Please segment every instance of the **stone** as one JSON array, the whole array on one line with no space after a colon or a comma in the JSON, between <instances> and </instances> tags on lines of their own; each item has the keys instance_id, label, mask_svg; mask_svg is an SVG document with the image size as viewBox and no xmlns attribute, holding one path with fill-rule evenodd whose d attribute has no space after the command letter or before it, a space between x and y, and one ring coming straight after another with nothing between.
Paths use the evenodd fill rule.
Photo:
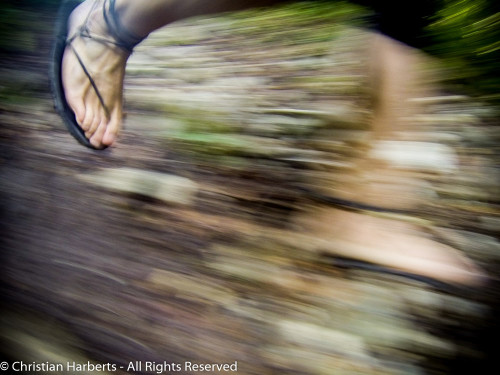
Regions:
<instances>
[{"instance_id":1,"label":"stone","mask_svg":"<svg viewBox=\"0 0 500 375\"><path fill-rule=\"evenodd\" d=\"M396 166L413 169L440 172L441 173L448 173L457 170L458 166L458 160L452 148L441 144L426 142L396 141L380 141L375 143L371 153L372 157L386 161Z\"/></svg>"},{"instance_id":2,"label":"stone","mask_svg":"<svg viewBox=\"0 0 500 375\"><path fill-rule=\"evenodd\" d=\"M184 205L188 205L192 203L198 190L197 184L190 179L174 175L130 168L114 168L102 170L92 174L78 176L81 180L104 188L122 193L136 194L160 200L168 203Z\"/></svg>"},{"instance_id":3,"label":"stone","mask_svg":"<svg viewBox=\"0 0 500 375\"><path fill-rule=\"evenodd\" d=\"M216 305L230 305L235 303L236 298L231 290L216 283L205 280L202 282L197 278L192 276L160 269L153 269L148 277L146 281L146 287L153 289L158 289L167 291L181 298L196 301L204 301Z\"/></svg>"},{"instance_id":4,"label":"stone","mask_svg":"<svg viewBox=\"0 0 500 375\"><path fill-rule=\"evenodd\" d=\"M316 325L296 321L282 320L277 323L279 334L287 341L294 345L303 346L306 348L317 348L318 350L345 355L349 358L355 358L361 360L366 360L369 356L368 351L363 340L358 336Z\"/></svg>"}]
</instances>

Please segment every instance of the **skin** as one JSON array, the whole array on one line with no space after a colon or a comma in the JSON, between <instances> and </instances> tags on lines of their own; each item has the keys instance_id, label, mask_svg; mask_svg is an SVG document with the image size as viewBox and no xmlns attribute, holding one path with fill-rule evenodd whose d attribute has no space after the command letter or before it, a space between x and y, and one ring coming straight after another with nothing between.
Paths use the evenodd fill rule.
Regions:
<instances>
[{"instance_id":1,"label":"skin","mask_svg":"<svg viewBox=\"0 0 500 375\"><path fill-rule=\"evenodd\" d=\"M68 47L64 53L62 68L62 78L67 101L86 136L94 147L110 146L114 144L122 126L122 97L125 68L129 52L110 44L106 44L87 38L78 37L73 41L72 45L81 57L85 65L90 72L103 98L108 111L105 111L87 77L84 73L72 49ZM115 9L122 25L126 25L127 31L139 37L145 37L151 32L174 21L198 15L218 13L225 11L240 10L264 5L269 6L283 1L269 0L242 0L238 1L222 0L205 1L201 0L156 0L140 1L116 0ZM93 7L94 2L87 0L75 9L68 22L68 35L74 35L90 12L88 27L94 35L109 37L109 30L102 13L102 0L97 2L98 6Z\"/></svg>"},{"instance_id":2,"label":"skin","mask_svg":"<svg viewBox=\"0 0 500 375\"><path fill-rule=\"evenodd\" d=\"M310 207L308 212L298 215L295 219L295 227L302 233L307 233L308 241L303 241L311 246L310 250L363 261L430 278L451 284L459 284L479 287L486 281L486 277L481 269L475 265L472 261L455 249L425 237L421 229L416 225L388 218L379 217L328 207Z\"/></svg>"},{"instance_id":3,"label":"skin","mask_svg":"<svg viewBox=\"0 0 500 375\"><path fill-rule=\"evenodd\" d=\"M109 146L114 143L121 128L122 122L122 101L123 83L126 62L129 56L128 52L118 47L96 41L92 39L78 37L73 41L72 46L78 53L95 81L108 110L107 114L89 80L83 71L72 49L68 47L65 52L62 65L62 76L66 99L72 109L79 124L84 131L86 136L95 147ZM69 20L69 35L73 35L91 9L91 2L84 2L73 12ZM90 19L90 24L94 32L99 35L107 35L107 29L99 10L94 10Z\"/></svg>"},{"instance_id":4,"label":"skin","mask_svg":"<svg viewBox=\"0 0 500 375\"><path fill-rule=\"evenodd\" d=\"M484 274L472 261L453 249L425 237L419 227L393 220L322 206L296 216L295 222L300 231L311 237L311 242L317 250L374 263L447 282L478 286L485 280ZM110 146L114 144L122 126L122 97L125 68L129 53L121 48L86 38L77 37L72 44L81 57L96 83L108 109L107 114L71 48L66 49L63 59L62 72L66 98L86 136L95 147ZM371 43L370 68L373 77L374 109L372 128L372 141L391 140L397 139L399 133L411 127L404 121L419 109L410 105L411 89L419 80L414 67L423 57L415 51L387 37L375 34ZM146 37L150 32L171 22L192 16L273 4L282 1L176 0L154 0L142 1L116 0L116 11L123 25L131 32L140 37ZM376 175L379 180L400 175L400 171L382 161L373 159L368 154L356 161L358 178L343 190L334 192L337 197L386 208L410 209L419 203L416 192L409 186L397 194L389 193L375 184L367 182L362 176ZM109 37L109 30L103 18L101 7L92 8L93 1L86 1L76 8L68 21L69 35L74 34L90 12L88 26L94 34Z\"/></svg>"}]
</instances>

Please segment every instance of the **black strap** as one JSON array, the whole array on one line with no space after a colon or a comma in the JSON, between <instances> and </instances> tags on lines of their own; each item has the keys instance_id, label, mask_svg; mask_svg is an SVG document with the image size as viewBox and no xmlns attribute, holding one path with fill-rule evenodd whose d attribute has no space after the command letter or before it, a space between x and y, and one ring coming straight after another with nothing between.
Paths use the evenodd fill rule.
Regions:
<instances>
[{"instance_id":1,"label":"black strap","mask_svg":"<svg viewBox=\"0 0 500 375\"><path fill-rule=\"evenodd\" d=\"M77 37L89 38L102 43L114 45L132 53L134 47L142 41L145 37L140 37L132 33L125 28L120 21L117 13L115 9L115 0L104 0L103 7L103 17L108 27L108 30L112 37L113 38L109 38L91 33L88 26L91 13L95 10L98 5L98 0L95 0L85 20L79 30L72 37L68 38L67 43L69 44Z\"/></svg>"},{"instance_id":2,"label":"black strap","mask_svg":"<svg viewBox=\"0 0 500 375\"><path fill-rule=\"evenodd\" d=\"M106 115L109 119L110 113L108 108L105 103L103 98L95 82L90 73L86 67L80 56L77 52L76 50L70 42L69 46L72 50L76 57L82 69L86 75L94 90L104 110Z\"/></svg>"},{"instance_id":3,"label":"black strap","mask_svg":"<svg viewBox=\"0 0 500 375\"><path fill-rule=\"evenodd\" d=\"M142 41L145 37L140 37L134 34L125 28L121 22L116 11L115 6L115 0L105 0L103 7L103 15L104 19L108 26L109 31L115 40L116 40L114 44L132 53L134 47ZM109 2L109 6L105 5Z\"/></svg>"},{"instance_id":4,"label":"black strap","mask_svg":"<svg viewBox=\"0 0 500 375\"><path fill-rule=\"evenodd\" d=\"M356 211L366 211L384 213L388 213L406 215L413 213L407 210L388 208L371 205L352 201L340 198L328 196L314 191L306 188L301 188L306 195L306 196L316 201L329 204L335 206Z\"/></svg>"}]
</instances>

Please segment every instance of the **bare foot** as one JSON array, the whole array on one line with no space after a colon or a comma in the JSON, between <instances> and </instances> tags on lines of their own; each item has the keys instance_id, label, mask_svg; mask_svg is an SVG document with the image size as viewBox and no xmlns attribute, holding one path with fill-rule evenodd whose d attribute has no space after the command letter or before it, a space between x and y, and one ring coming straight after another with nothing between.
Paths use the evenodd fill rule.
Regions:
<instances>
[{"instance_id":1,"label":"bare foot","mask_svg":"<svg viewBox=\"0 0 500 375\"><path fill-rule=\"evenodd\" d=\"M74 112L77 121L94 147L99 148L113 144L122 126L122 101L123 83L126 62L130 54L128 51L109 43L105 43L92 38L77 36L65 51L62 64L62 79L67 102ZM92 2L86 0L72 12L68 24L68 33L70 37L78 33L90 12L87 24L90 33L110 40L114 40L109 34L106 23L103 18L102 7L92 8ZM85 67L94 81L104 103L103 105L91 83L84 71L74 51L79 55Z\"/></svg>"},{"instance_id":2,"label":"bare foot","mask_svg":"<svg viewBox=\"0 0 500 375\"><path fill-rule=\"evenodd\" d=\"M418 226L396 220L372 216L362 213L346 211L329 207L320 207L299 217L296 222L301 230L311 235L314 249L339 256L368 262L449 283L454 283L473 286L479 286L485 279L485 274L473 262L455 249L427 238Z\"/></svg>"}]
</instances>

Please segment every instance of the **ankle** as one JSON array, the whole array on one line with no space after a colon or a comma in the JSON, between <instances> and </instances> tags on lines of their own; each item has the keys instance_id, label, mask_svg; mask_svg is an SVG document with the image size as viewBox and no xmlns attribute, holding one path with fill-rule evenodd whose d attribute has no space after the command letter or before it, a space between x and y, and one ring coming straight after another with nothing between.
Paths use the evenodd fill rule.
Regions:
<instances>
[{"instance_id":1,"label":"ankle","mask_svg":"<svg viewBox=\"0 0 500 375\"><path fill-rule=\"evenodd\" d=\"M120 20L121 16L115 8L115 0L104 0L92 2L87 0L75 9L71 15L69 22L70 29L68 42L79 36L92 39L98 42L112 46L116 46L130 54L135 46L145 38L134 35L129 31L122 24Z\"/></svg>"},{"instance_id":2,"label":"ankle","mask_svg":"<svg viewBox=\"0 0 500 375\"><path fill-rule=\"evenodd\" d=\"M117 4L115 0L104 0L102 11L102 18L105 24L108 34L113 37L117 45L132 53L133 48L148 36L148 33L138 33L130 27L128 27L128 22L124 22L124 19L127 19L126 13L130 11L129 7L121 3Z\"/></svg>"}]
</instances>

